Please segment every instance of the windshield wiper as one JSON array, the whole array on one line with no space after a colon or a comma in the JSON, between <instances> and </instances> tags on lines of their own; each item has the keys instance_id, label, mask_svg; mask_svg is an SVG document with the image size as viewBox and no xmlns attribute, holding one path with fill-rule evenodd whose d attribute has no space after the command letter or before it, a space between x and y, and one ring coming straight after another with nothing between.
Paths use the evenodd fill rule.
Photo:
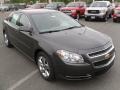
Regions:
<instances>
[{"instance_id":1,"label":"windshield wiper","mask_svg":"<svg viewBox=\"0 0 120 90\"><path fill-rule=\"evenodd\" d=\"M79 26L73 26L62 30L66 30L76 28L80 28L85 26L83 25Z\"/></svg>"},{"instance_id":2,"label":"windshield wiper","mask_svg":"<svg viewBox=\"0 0 120 90\"><path fill-rule=\"evenodd\" d=\"M43 32L39 32L39 34L49 33L58 32L62 30L56 30L54 31L49 31Z\"/></svg>"},{"instance_id":3,"label":"windshield wiper","mask_svg":"<svg viewBox=\"0 0 120 90\"><path fill-rule=\"evenodd\" d=\"M59 30L49 31L43 32L39 32L39 34L49 33L58 32L71 29L76 28L80 28L85 26L83 25L79 26L74 26L67 28Z\"/></svg>"}]
</instances>

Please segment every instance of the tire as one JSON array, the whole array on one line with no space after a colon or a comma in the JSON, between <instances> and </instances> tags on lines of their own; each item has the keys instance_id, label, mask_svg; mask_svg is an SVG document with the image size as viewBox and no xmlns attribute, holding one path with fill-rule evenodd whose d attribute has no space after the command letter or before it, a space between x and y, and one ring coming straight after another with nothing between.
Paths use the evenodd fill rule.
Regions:
<instances>
[{"instance_id":1,"label":"tire","mask_svg":"<svg viewBox=\"0 0 120 90\"><path fill-rule=\"evenodd\" d=\"M109 14L109 18L112 18L112 14Z\"/></svg>"},{"instance_id":2,"label":"tire","mask_svg":"<svg viewBox=\"0 0 120 90\"><path fill-rule=\"evenodd\" d=\"M40 73L43 78L44 79L48 81L52 81L56 79L55 78L52 62L51 63L50 59L47 54L43 52L39 52L37 56L37 62L38 68L40 72Z\"/></svg>"},{"instance_id":3,"label":"tire","mask_svg":"<svg viewBox=\"0 0 120 90\"><path fill-rule=\"evenodd\" d=\"M85 21L89 21L89 17L88 19L86 16Z\"/></svg>"},{"instance_id":4,"label":"tire","mask_svg":"<svg viewBox=\"0 0 120 90\"><path fill-rule=\"evenodd\" d=\"M105 17L104 16L103 20L105 23L108 19L108 18L106 14Z\"/></svg>"},{"instance_id":5,"label":"tire","mask_svg":"<svg viewBox=\"0 0 120 90\"><path fill-rule=\"evenodd\" d=\"M10 48L14 47L13 46L10 41L6 32L4 34L3 32L4 42L6 47Z\"/></svg>"},{"instance_id":6,"label":"tire","mask_svg":"<svg viewBox=\"0 0 120 90\"><path fill-rule=\"evenodd\" d=\"M113 22L117 22L117 20L113 19Z\"/></svg>"}]
</instances>

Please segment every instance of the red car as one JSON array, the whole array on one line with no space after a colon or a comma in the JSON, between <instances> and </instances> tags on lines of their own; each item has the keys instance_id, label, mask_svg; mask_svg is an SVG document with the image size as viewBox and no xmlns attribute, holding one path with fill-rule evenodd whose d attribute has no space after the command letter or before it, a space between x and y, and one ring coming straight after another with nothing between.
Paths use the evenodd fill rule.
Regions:
<instances>
[{"instance_id":1,"label":"red car","mask_svg":"<svg viewBox=\"0 0 120 90\"><path fill-rule=\"evenodd\" d=\"M118 8L115 8L113 16L113 22L117 22L120 21L120 6L116 7Z\"/></svg>"},{"instance_id":2,"label":"red car","mask_svg":"<svg viewBox=\"0 0 120 90\"><path fill-rule=\"evenodd\" d=\"M86 7L86 3L84 2L72 2L67 5L66 6L66 7L61 8L61 11L67 14L68 15L72 16L73 18L78 19L81 17L79 16L83 16L85 12Z\"/></svg>"}]
</instances>

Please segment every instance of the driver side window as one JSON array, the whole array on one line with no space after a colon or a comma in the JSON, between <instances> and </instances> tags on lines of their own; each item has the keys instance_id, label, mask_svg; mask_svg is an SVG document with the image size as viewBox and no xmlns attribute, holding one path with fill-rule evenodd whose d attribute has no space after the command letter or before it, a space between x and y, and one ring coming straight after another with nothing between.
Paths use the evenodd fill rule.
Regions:
<instances>
[{"instance_id":1,"label":"driver side window","mask_svg":"<svg viewBox=\"0 0 120 90\"><path fill-rule=\"evenodd\" d=\"M18 22L18 25L21 26L30 27L30 22L28 18L28 17L23 14L22 14Z\"/></svg>"}]
</instances>

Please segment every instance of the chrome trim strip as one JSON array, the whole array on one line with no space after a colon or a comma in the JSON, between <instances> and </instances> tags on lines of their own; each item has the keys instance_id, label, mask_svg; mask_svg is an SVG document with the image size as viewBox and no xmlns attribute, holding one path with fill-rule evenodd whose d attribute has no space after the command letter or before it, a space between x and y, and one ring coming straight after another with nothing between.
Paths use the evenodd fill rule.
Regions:
<instances>
[{"instance_id":1,"label":"chrome trim strip","mask_svg":"<svg viewBox=\"0 0 120 90\"><path fill-rule=\"evenodd\" d=\"M94 69L106 67L107 66L113 62L115 58L115 52L113 56L108 63L98 66L93 66L96 68Z\"/></svg>"},{"instance_id":2,"label":"chrome trim strip","mask_svg":"<svg viewBox=\"0 0 120 90\"><path fill-rule=\"evenodd\" d=\"M90 53L88 53L87 56L91 59L103 56L107 54L113 50L114 48L113 44L112 46L109 50L104 53L94 56L89 56L89 54L92 54ZM94 53L95 53L105 50L105 49L102 50L94 52L91 52ZM107 49L107 48L106 47L106 49Z\"/></svg>"}]
</instances>

